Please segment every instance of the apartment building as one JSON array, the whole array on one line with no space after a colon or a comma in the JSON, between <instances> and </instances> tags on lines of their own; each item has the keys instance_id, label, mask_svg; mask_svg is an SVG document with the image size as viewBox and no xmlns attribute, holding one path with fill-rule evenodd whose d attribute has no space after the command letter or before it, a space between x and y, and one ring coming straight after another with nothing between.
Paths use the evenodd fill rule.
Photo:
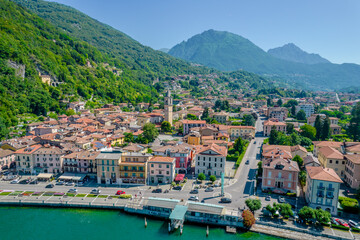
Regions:
<instances>
[{"instance_id":1,"label":"apartment building","mask_svg":"<svg viewBox=\"0 0 360 240\"><path fill-rule=\"evenodd\" d=\"M112 148L114 149L106 149L102 150L98 156L96 157L97 173L97 182L100 184L117 184L117 185L121 184L120 172L120 168L119 165L121 161L122 153L123 152L118 149Z\"/></svg>"},{"instance_id":2,"label":"apartment building","mask_svg":"<svg viewBox=\"0 0 360 240\"><path fill-rule=\"evenodd\" d=\"M172 157L161 157L157 156L159 157L154 157L148 160L147 163L147 177L148 181L147 181L149 185L165 184L169 184L173 181L175 177L175 173L176 159Z\"/></svg>"},{"instance_id":3,"label":"apartment building","mask_svg":"<svg viewBox=\"0 0 360 240\"><path fill-rule=\"evenodd\" d=\"M125 184L144 184L146 183L147 171L146 169L147 165L147 161L151 159L152 155L151 154L141 153L126 153L121 156L121 160L119 165L120 169L120 183Z\"/></svg>"},{"instance_id":4,"label":"apartment building","mask_svg":"<svg viewBox=\"0 0 360 240\"><path fill-rule=\"evenodd\" d=\"M219 146L215 144L212 144L208 146L204 146L200 147L195 156L196 161L195 166L195 174L203 173L208 176L213 175L220 177L221 173L225 173L225 168L227 152L227 148L223 146Z\"/></svg>"},{"instance_id":5,"label":"apartment building","mask_svg":"<svg viewBox=\"0 0 360 240\"><path fill-rule=\"evenodd\" d=\"M313 113L314 115L314 106L313 104L305 103L301 103L297 106L296 107L296 115L299 111L303 110L305 112L306 116L306 118L310 117Z\"/></svg>"},{"instance_id":6,"label":"apartment building","mask_svg":"<svg viewBox=\"0 0 360 240\"><path fill-rule=\"evenodd\" d=\"M358 154L348 154L344 156L347 161L346 164L345 169L345 173L344 180L347 185L354 189L359 189L360 185L360 155Z\"/></svg>"}]
</instances>

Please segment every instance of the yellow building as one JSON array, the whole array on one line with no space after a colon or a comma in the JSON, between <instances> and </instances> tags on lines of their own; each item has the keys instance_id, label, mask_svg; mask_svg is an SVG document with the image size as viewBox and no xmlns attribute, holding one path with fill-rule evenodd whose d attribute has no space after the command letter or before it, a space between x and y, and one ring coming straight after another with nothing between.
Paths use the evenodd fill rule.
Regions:
<instances>
[{"instance_id":1,"label":"yellow building","mask_svg":"<svg viewBox=\"0 0 360 240\"><path fill-rule=\"evenodd\" d=\"M122 183L121 182L119 175L119 163L121 160L122 152L118 149L110 149L102 151L101 152L95 159L97 167L97 180L99 184L114 184L118 185Z\"/></svg>"},{"instance_id":2,"label":"yellow building","mask_svg":"<svg viewBox=\"0 0 360 240\"><path fill-rule=\"evenodd\" d=\"M117 144L121 145L124 144L125 140L124 142L125 136L122 134L117 134L119 135L114 135L108 138L108 140L112 146L116 145Z\"/></svg>"},{"instance_id":3,"label":"yellow building","mask_svg":"<svg viewBox=\"0 0 360 240\"><path fill-rule=\"evenodd\" d=\"M147 162L152 156L151 154L137 153L124 153L121 158L121 161L119 165L120 171L120 175L121 183L136 184L145 184L146 182L147 173L146 168Z\"/></svg>"},{"instance_id":4,"label":"yellow building","mask_svg":"<svg viewBox=\"0 0 360 240\"><path fill-rule=\"evenodd\" d=\"M187 143L191 145L200 145L201 139L200 133L196 132L192 132L190 133L189 134L187 139Z\"/></svg>"},{"instance_id":5,"label":"yellow building","mask_svg":"<svg viewBox=\"0 0 360 240\"><path fill-rule=\"evenodd\" d=\"M239 137L246 139L251 139L255 137L255 127L251 126L230 126L228 129L228 133L230 136L231 140L234 140L238 138Z\"/></svg>"},{"instance_id":6,"label":"yellow building","mask_svg":"<svg viewBox=\"0 0 360 240\"><path fill-rule=\"evenodd\" d=\"M319 149L318 158L319 161L323 167L333 169L340 178L344 178L345 174L346 159L345 159L343 154L333 147L326 146Z\"/></svg>"}]
</instances>

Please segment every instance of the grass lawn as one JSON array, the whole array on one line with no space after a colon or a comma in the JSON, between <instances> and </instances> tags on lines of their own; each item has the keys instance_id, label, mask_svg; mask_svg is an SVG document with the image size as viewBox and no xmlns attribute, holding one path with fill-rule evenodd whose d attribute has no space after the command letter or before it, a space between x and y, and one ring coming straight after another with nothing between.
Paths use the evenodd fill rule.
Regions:
<instances>
[{"instance_id":1,"label":"grass lawn","mask_svg":"<svg viewBox=\"0 0 360 240\"><path fill-rule=\"evenodd\" d=\"M10 195L14 196L12 195L18 195L22 193L24 191L16 191L9 194Z\"/></svg>"},{"instance_id":2,"label":"grass lawn","mask_svg":"<svg viewBox=\"0 0 360 240\"><path fill-rule=\"evenodd\" d=\"M8 195L13 192L1 192L0 195Z\"/></svg>"},{"instance_id":3,"label":"grass lawn","mask_svg":"<svg viewBox=\"0 0 360 240\"><path fill-rule=\"evenodd\" d=\"M119 198L119 196L115 195L111 195L113 196L108 196L114 198Z\"/></svg>"},{"instance_id":4,"label":"grass lawn","mask_svg":"<svg viewBox=\"0 0 360 240\"><path fill-rule=\"evenodd\" d=\"M87 195L85 194L78 194L74 197L85 197Z\"/></svg>"},{"instance_id":5,"label":"grass lawn","mask_svg":"<svg viewBox=\"0 0 360 240\"><path fill-rule=\"evenodd\" d=\"M71 197L73 197L77 194L71 193L66 193L65 195Z\"/></svg>"},{"instance_id":6,"label":"grass lawn","mask_svg":"<svg viewBox=\"0 0 360 240\"><path fill-rule=\"evenodd\" d=\"M98 198L107 198L109 196L107 195L99 195Z\"/></svg>"},{"instance_id":7,"label":"grass lawn","mask_svg":"<svg viewBox=\"0 0 360 240\"><path fill-rule=\"evenodd\" d=\"M85 197L97 197L99 195L93 194L89 194Z\"/></svg>"},{"instance_id":8,"label":"grass lawn","mask_svg":"<svg viewBox=\"0 0 360 240\"><path fill-rule=\"evenodd\" d=\"M43 192L36 192L31 195L33 196L39 196L43 194Z\"/></svg>"}]
</instances>

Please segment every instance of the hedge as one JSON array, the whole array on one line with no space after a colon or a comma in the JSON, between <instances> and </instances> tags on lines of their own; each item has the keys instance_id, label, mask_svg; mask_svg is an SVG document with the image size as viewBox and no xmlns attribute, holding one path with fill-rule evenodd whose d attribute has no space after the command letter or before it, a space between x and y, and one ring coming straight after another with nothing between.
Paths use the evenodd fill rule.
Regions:
<instances>
[{"instance_id":1,"label":"hedge","mask_svg":"<svg viewBox=\"0 0 360 240\"><path fill-rule=\"evenodd\" d=\"M330 227L339 229L344 230L349 230L350 228L345 226L333 224L330 225L332 226Z\"/></svg>"},{"instance_id":2,"label":"hedge","mask_svg":"<svg viewBox=\"0 0 360 240\"><path fill-rule=\"evenodd\" d=\"M339 199L340 204L344 211L347 212L354 213L358 213L359 211L359 204L357 200L352 198L344 197L340 196Z\"/></svg>"},{"instance_id":3,"label":"hedge","mask_svg":"<svg viewBox=\"0 0 360 240\"><path fill-rule=\"evenodd\" d=\"M352 228L352 231L355 232L360 232L360 228Z\"/></svg>"},{"instance_id":4,"label":"hedge","mask_svg":"<svg viewBox=\"0 0 360 240\"><path fill-rule=\"evenodd\" d=\"M132 195L130 194L123 194L119 196L121 197L119 198L128 199L132 197Z\"/></svg>"},{"instance_id":5,"label":"hedge","mask_svg":"<svg viewBox=\"0 0 360 240\"><path fill-rule=\"evenodd\" d=\"M296 193L286 193L287 196L292 197L296 197Z\"/></svg>"},{"instance_id":6,"label":"hedge","mask_svg":"<svg viewBox=\"0 0 360 240\"><path fill-rule=\"evenodd\" d=\"M249 144L250 143L246 143L243 151L238 158L235 164L235 167L238 168L241 163L244 156L246 152L247 148Z\"/></svg>"}]
</instances>

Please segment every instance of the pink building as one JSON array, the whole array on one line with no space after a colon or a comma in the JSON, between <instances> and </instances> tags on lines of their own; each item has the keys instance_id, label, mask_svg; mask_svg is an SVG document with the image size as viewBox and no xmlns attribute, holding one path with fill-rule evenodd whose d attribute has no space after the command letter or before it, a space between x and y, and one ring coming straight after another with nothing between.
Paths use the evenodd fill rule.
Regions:
<instances>
[{"instance_id":1,"label":"pink building","mask_svg":"<svg viewBox=\"0 0 360 240\"><path fill-rule=\"evenodd\" d=\"M41 147L33 153L34 163L34 170L38 173L61 173L62 171L62 159L63 153L60 148L56 147Z\"/></svg>"},{"instance_id":2,"label":"pink building","mask_svg":"<svg viewBox=\"0 0 360 240\"><path fill-rule=\"evenodd\" d=\"M154 157L148 160L147 163L147 169L148 173L147 174L148 179L147 181L149 185L154 184L168 184L172 182L174 180L175 176L175 165L176 159L172 157L161 157L157 156L159 157Z\"/></svg>"},{"instance_id":3,"label":"pink building","mask_svg":"<svg viewBox=\"0 0 360 240\"><path fill-rule=\"evenodd\" d=\"M344 180L351 188L355 189L359 189L360 185L360 154L349 154L345 155L345 157L347 160L345 168L345 175Z\"/></svg>"},{"instance_id":4,"label":"pink building","mask_svg":"<svg viewBox=\"0 0 360 240\"><path fill-rule=\"evenodd\" d=\"M279 157L274 159L264 159L262 165L263 169L262 182L262 191L270 190L276 193L286 193L290 192L297 193L298 179L298 175L300 170L298 166L297 162Z\"/></svg>"},{"instance_id":5,"label":"pink building","mask_svg":"<svg viewBox=\"0 0 360 240\"><path fill-rule=\"evenodd\" d=\"M269 120L267 121L265 121L264 124L263 129L264 127L264 136L269 136L272 128L274 126L277 131L284 132L285 134L286 130L286 123L282 122L276 122Z\"/></svg>"},{"instance_id":6,"label":"pink building","mask_svg":"<svg viewBox=\"0 0 360 240\"><path fill-rule=\"evenodd\" d=\"M101 153L99 152L86 151L82 151L80 152L74 152L63 157L64 172L77 173L82 173L86 174L90 177L95 177L97 176L97 172L96 157Z\"/></svg>"},{"instance_id":7,"label":"pink building","mask_svg":"<svg viewBox=\"0 0 360 240\"><path fill-rule=\"evenodd\" d=\"M6 149L7 150L4 150L0 148L0 169L7 169L13 166L14 167L16 166L15 161L15 156L14 151Z\"/></svg>"},{"instance_id":8,"label":"pink building","mask_svg":"<svg viewBox=\"0 0 360 240\"><path fill-rule=\"evenodd\" d=\"M206 125L206 121L202 120L182 120L183 128L183 134L186 135L189 133L191 128L200 127L204 127Z\"/></svg>"},{"instance_id":9,"label":"pink building","mask_svg":"<svg viewBox=\"0 0 360 240\"><path fill-rule=\"evenodd\" d=\"M191 167L194 150L193 146L186 143L178 144L174 145L170 145L161 147L157 149L154 149L153 152L154 156L164 156L171 157L176 159L176 164L175 169L176 173L182 174L183 173L187 173L187 172Z\"/></svg>"}]
</instances>

